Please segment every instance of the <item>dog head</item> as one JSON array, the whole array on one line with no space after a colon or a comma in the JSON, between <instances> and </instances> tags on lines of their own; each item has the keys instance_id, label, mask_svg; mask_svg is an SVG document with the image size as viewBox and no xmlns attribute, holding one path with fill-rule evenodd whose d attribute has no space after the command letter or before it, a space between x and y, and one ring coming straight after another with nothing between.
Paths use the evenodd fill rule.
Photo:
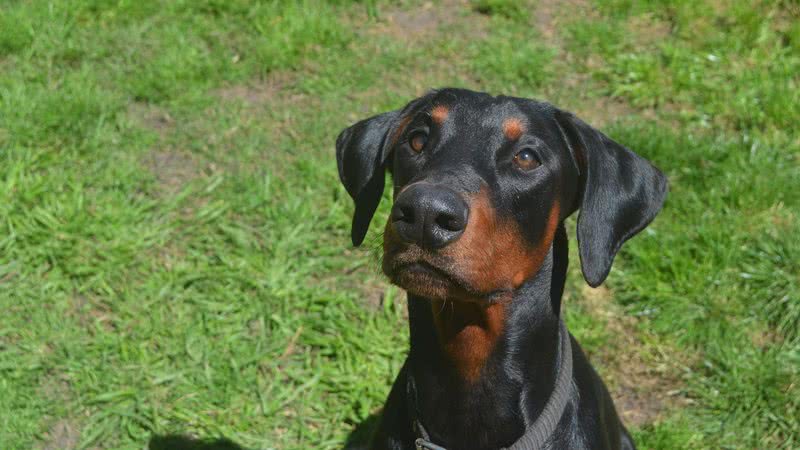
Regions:
<instances>
[{"instance_id":1,"label":"dog head","mask_svg":"<svg viewBox=\"0 0 800 450\"><path fill-rule=\"evenodd\" d=\"M593 288L603 282L621 245L649 224L661 208L667 193L666 177L647 161L572 115L543 102L455 89L441 89L416 99L401 109L365 119L344 130L337 139L336 148L340 179L356 203L351 232L354 245L361 244L382 195L386 170L392 173L395 203L385 227L383 269L392 282L412 293L426 298L482 301L511 293L538 272L552 244L558 224L578 209L577 233L583 276Z\"/></svg>"}]
</instances>

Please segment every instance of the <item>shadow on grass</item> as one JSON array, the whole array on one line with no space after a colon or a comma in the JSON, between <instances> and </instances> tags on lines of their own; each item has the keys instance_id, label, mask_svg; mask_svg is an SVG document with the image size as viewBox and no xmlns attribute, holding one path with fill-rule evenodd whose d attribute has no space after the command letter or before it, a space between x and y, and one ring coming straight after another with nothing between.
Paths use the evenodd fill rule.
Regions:
<instances>
[{"instance_id":1,"label":"shadow on grass","mask_svg":"<svg viewBox=\"0 0 800 450\"><path fill-rule=\"evenodd\" d=\"M370 440L380 420L380 413L374 413L359 423L348 436L344 448L346 450L364 450L368 448Z\"/></svg>"},{"instance_id":2,"label":"shadow on grass","mask_svg":"<svg viewBox=\"0 0 800 450\"><path fill-rule=\"evenodd\" d=\"M247 450L247 449L226 438L214 439L197 439L182 435L166 435L164 436L155 436L150 439L148 446L148 450ZM364 450L368 448L369 442L372 435L379 422L380 414L372 414L357 425L348 436L344 446L344 450Z\"/></svg>"},{"instance_id":3,"label":"shadow on grass","mask_svg":"<svg viewBox=\"0 0 800 450\"><path fill-rule=\"evenodd\" d=\"M230 440L225 438L209 440L207 439L196 439L185 436L177 435L168 435L164 436L155 436L151 438L147 448L150 450L247 450Z\"/></svg>"}]
</instances>

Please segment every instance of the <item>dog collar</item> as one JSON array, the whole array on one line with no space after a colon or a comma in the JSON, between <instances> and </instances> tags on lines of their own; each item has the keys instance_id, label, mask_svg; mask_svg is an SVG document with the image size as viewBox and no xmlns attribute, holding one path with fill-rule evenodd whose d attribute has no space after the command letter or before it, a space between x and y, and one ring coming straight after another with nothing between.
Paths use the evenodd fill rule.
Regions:
<instances>
[{"instance_id":1,"label":"dog collar","mask_svg":"<svg viewBox=\"0 0 800 450\"><path fill-rule=\"evenodd\" d=\"M546 441L553 434L570 398L570 393L573 367L572 354L572 348L569 334L563 321L559 319L559 364L553 391L540 415L526 430L522 437L509 447L500 450L538 450L543 448ZM430 441L430 436L420 421L417 413L416 388L412 377L407 377L407 393L411 407L409 411L412 415L412 427L417 437L415 444L417 450L445 450L447 449Z\"/></svg>"}]
</instances>

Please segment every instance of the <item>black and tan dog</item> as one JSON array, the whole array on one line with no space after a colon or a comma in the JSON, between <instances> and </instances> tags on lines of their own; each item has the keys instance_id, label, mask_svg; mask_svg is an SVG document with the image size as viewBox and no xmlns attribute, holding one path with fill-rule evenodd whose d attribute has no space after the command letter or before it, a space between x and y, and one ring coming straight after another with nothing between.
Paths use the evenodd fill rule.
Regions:
<instances>
[{"instance_id":1,"label":"black and tan dog","mask_svg":"<svg viewBox=\"0 0 800 450\"><path fill-rule=\"evenodd\" d=\"M603 282L621 245L651 222L664 202L668 186L664 175L651 164L572 115L543 102L454 89L436 90L397 110L366 119L341 132L336 144L340 179L356 203L351 235L354 245L360 245L383 192L386 169L394 180L394 205L384 233L383 270L390 280L408 292L410 353L389 395L372 447L378 449L517 449L554 448L631 449L635 447L618 417L606 388L559 317L567 264L567 238L563 220L578 209L577 233L582 271L591 287Z\"/></svg>"}]
</instances>

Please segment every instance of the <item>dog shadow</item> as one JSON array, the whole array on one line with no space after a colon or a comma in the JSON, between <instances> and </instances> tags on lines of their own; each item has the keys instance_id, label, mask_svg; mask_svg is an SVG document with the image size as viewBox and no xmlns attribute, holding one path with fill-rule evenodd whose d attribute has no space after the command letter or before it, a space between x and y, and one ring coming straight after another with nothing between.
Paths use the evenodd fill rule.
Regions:
<instances>
[{"instance_id":1,"label":"dog shadow","mask_svg":"<svg viewBox=\"0 0 800 450\"><path fill-rule=\"evenodd\" d=\"M249 450L247 449L226 438L212 439L198 439L182 435L175 435L153 436L150 440L148 446L148 450ZM356 425L347 438L344 445L344 450L366 450L380 418L380 415L376 413L371 415Z\"/></svg>"},{"instance_id":2,"label":"dog shadow","mask_svg":"<svg viewBox=\"0 0 800 450\"><path fill-rule=\"evenodd\" d=\"M148 450L247 450L247 449L226 438L214 439L197 439L181 435L166 435L164 436L155 436L150 439L148 446Z\"/></svg>"}]
</instances>

